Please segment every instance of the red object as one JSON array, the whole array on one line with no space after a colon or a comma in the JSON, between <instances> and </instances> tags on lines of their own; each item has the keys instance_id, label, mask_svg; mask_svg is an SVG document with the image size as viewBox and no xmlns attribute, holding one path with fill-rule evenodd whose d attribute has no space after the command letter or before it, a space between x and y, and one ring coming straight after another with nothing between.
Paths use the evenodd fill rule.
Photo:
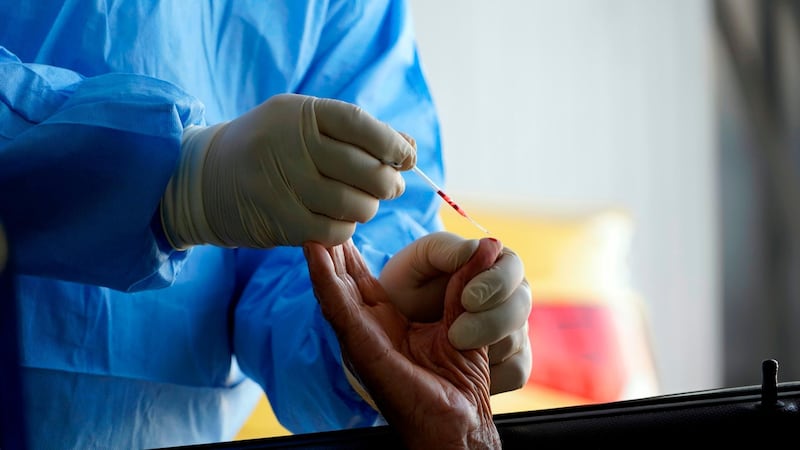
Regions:
<instances>
[{"instance_id":1,"label":"red object","mask_svg":"<svg viewBox=\"0 0 800 450\"><path fill-rule=\"evenodd\" d=\"M606 402L619 400L626 380L625 370L612 314L608 307L560 302L552 305L536 305L529 317L529 334L533 356L533 369L528 382L556 389L597 402Z\"/></svg>"}]
</instances>

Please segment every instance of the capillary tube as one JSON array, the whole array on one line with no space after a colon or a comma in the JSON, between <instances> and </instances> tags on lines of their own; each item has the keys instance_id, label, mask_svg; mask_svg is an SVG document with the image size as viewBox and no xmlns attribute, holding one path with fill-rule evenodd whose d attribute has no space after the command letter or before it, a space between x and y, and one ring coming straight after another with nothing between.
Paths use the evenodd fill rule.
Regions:
<instances>
[{"instance_id":1,"label":"capillary tube","mask_svg":"<svg viewBox=\"0 0 800 450\"><path fill-rule=\"evenodd\" d=\"M411 169L434 189L439 196L458 213L472 223L476 227L486 234L490 234L488 230L472 218L454 201L428 176L416 165Z\"/></svg>"}]
</instances>

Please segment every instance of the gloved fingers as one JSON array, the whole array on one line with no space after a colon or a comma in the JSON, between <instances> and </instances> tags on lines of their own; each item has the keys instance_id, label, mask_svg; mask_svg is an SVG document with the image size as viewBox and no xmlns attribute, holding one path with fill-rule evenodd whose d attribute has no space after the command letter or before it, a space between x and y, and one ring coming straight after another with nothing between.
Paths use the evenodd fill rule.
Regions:
<instances>
[{"instance_id":1,"label":"gloved fingers","mask_svg":"<svg viewBox=\"0 0 800 450\"><path fill-rule=\"evenodd\" d=\"M503 362L524 350L524 347L530 346L528 334L528 324L526 320L523 326L488 347L488 356L490 365L495 365Z\"/></svg>"},{"instance_id":2,"label":"gloved fingers","mask_svg":"<svg viewBox=\"0 0 800 450\"><path fill-rule=\"evenodd\" d=\"M393 199L402 195L405 189L405 180L397 169L378 160L360 148L348 143L335 140L326 136L321 136L318 145L309 143L308 151L318 171L323 175L327 177L355 187L380 199Z\"/></svg>"},{"instance_id":3,"label":"gloved fingers","mask_svg":"<svg viewBox=\"0 0 800 450\"><path fill-rule=\"evenodd\" d=\"M531 303L530 290L526 282L522 282L505 301L488 310L477 312L464 312L456 320L448 331L450 342L456 347L461 350L477 348L481 346L494 344L525 325L531 310Z\"/></svg>"},{"instance_id":4,"label":"gloved fingers","mask_svg":"<svg viewBox=\"0 0 800 450\"><path fill-rule=\"evenodd\" d=\"M527 325L520 333L516 334L515 341L519 338L524 338L524 341L520 341L519 345L513 345L518 350L506 356L501 362L495 363L492 362L492 346L489 350L490 358L490 393L493 395L518 389L524 386L527 382L530 376L532 365L532 350L527 337Z\"/></svg>"},{"instance_id":5,"label":"gloved fingers","mask_svg":"<svg viewBox=\"0 0 800 450\"><path fill-rule=\"evenodd\" d=\"M379 205L379 200L371 195L357 188L323 176L318 176L313 182L303 183L298 183L294 185L295 192L304 206L313 213L323 215L333 219L351 222L367 222L376 215Z\"/></svg>"},{"instance_id":6,"label":"gloved fingers","mask_svg":"<svg viewBox=\"0 0 800 450\"><path fill-rule=\"evenodd\" d=\"M313 107L313 113L320 134L328 136L336 140L349 143L362 149L379 161L394 164L396 168L402 171L411 169L416 163L416 149L395 130L356 105L338 100L325 98L313 98L311 103Z\"/></svg>"},{"instance_id":7,"label":"gloved fingers","mask_svg":"<svg viewBox=\"0 0 800 450\"><path fill-rule=\"evenodd\" d=\"M398 132L414 149L418 149L417 148L416 140L411 136L404 132L400 131Z\"/></svg>"},{"instance_id":8,"label":"gloved fingers","mask_svg":"<svg viewBox=\"0 0 800 450\"><path fill-rule=\"evenodd\" d=\"M403 314L415 321L432 321L441 317L443 303L436 300L441 298L451 274L469 260L479 246L479 240L465 239L453 233L441 231L426 235L416 240L392 256L381 271L379 278L381 283L390 295L393 302Z\"/></svg>"},{"instance_id":9,"label":"gloved fingers","mask_svg":"<svg viewBox=\"0 0 800 450\"><path fill-rule=\"evenodd\" d=\"M429 234L421 238L409 247L413 249L410 256L412 260L410 266L418 272L427 273L453 273L470 259L478 247L480 241L473 239L466 239L451 232L442 231Z\"/></svg>"},{"instance_id":10,"label":"gloved fingers","mask_svg":"<svg viewBox=\"0 0 800 450\"><path fill-rule=\"evenodd\" d=\"M470 259L455 272L450 278L446 287L445 298L444 302L443 323L449 326L458 318L463 310L460 300L460 292L466 284L467 280L471 279L479 273L489 268L496 260L502 251L503 246L501 242L494 238L484 238L479 240L479 246Z\"/></svg>"},{"instance_id":11,"label":"gloved fingers","mask_svg":"<svg viewBox=\"0 0 800 450\"><path fill-rule=\"evenodd\" d=\"M381 281L390 290L404 288L411 282L416 285L444 273L453 273L460 267L467 262L478 247L480 241L473 239L466 239L448 231L438 231L421 237L402 249L389 260L382 271L380 277ZM410 276L414 277L413 281L406 280Z\"/></svg>"},{"instance_id":12,"label":"gloved fingers","mask_svg":"<svg viewBox=\"0 0 800 450\"><path fill-rule=\"evenodd\" d=\"M342 244L351 238L355 231L355 222L336 220L326 216L306 211L297 219L297 226L292 227L276 228L284 232L284 237L272 237L270 242L277 242L283 245L290 245L297 246L302 244L307 241L315 241L326 247L330 247Z\"/></svg>"},{"instance_id":13,"label":"gloved fingers","mask_svg":"<svg viewBox=\"0 0 800 450\"><path fill-rule=\"evenodd\" d=\"M476 312L493 308L499 303L508 298L512 291L518 289L519 285L523 283L525 274L523 262L513 250L505 247L497 262L488 270L478 275L469 282L462 293L462 304L467 311Z\"/></svg>"}]
</instances>

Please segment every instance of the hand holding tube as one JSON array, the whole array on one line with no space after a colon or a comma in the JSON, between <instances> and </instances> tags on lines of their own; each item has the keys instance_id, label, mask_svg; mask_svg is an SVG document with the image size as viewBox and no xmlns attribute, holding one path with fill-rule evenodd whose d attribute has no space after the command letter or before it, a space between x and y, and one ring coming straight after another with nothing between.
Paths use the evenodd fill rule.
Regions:
<instances>
[{"instance_id":1,"label":"hand holding tube","mask_svg":"<svg viewBox=\"0 0 800 450\"><path fill-rule=\"evenodd\" d=\"M300 245L309 239L329 246L343 243L352 236L356 223L369 221L377 211L379 200L396 198L405 191L404 181L399 171L411 169L416 164L416 151L399 133L356 106L345 102L293 94L282 94L271 98L237 119L210 127L195 127L185 130L181 152L181 163L163 195L161 213L165 233L175 248L184 249L201 243L230 247L267 248L282 245ZM383 164L386 160L400 163L396 169Z\"/></svg>"}]
</instances>

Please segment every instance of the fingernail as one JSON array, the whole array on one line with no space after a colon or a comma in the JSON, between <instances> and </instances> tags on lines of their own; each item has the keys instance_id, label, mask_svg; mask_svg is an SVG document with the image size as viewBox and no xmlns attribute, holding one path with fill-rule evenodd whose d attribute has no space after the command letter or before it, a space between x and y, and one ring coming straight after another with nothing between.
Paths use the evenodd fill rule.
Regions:
<instances>
[{"instance_id":1,"label":"fingernail","mask_svg":"<svg viewBox=\"0 0 800 450\"><path fill-rule=\"evenodd\" d=\"M401 163L386 161L382 161L382 163L388 165L392 167L397 168L401 167L402 165Z\"/></svg>"}]
</instances>

